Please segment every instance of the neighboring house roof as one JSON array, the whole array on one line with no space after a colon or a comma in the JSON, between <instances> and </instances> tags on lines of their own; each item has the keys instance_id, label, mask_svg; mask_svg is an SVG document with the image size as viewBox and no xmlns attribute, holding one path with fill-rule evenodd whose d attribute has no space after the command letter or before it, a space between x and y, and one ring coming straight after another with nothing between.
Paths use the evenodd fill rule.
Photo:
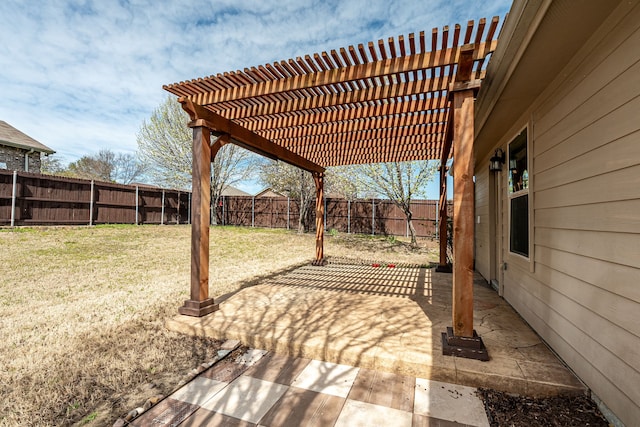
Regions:
<instances>
[{"instance_id":1,"label":"neighboring house roof","mask_svg":"<svg viewBox=\"0 0 640 427\"><path fill-rule=\"evenodd\" d=\"M272 188L267 188L255 194L255 197L286 197L286 196L273 190Z\"/></svg>"},{"instance_id":2,"label":"neighboring house roof","mask_svg":"<svg viewBox=\"0 0 640 427\"><path fill-rule=\"evenodd\" d=\"M226 186L222 191L221 195L224 196L252 196L248 193L243 191L232 186Z\"/></svg>"},{"instance_id":3,"label":"neighboring house roof","mask_svg":"<svg viewBox=\"0 0 640 427\"><path fill-rule=\"evenodd\" d=\"M53 154L55 151L46 146L3 121L0 121L0 145L2 145L29 150L33 150L48 154Z\"/></svg>"}]
</instances>

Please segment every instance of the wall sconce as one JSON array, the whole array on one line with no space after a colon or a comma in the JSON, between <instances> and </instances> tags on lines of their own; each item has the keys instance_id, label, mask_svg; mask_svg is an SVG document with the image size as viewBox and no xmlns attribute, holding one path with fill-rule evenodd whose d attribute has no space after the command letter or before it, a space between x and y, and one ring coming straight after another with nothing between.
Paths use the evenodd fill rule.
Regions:
<instances>
[{"instance_id":1,"label":"wall sconce","mask_svg":"<svg viewBox=\"0 0 640 427\"><path fill-rule=\"evenodd\" d=\"M501 171L502 165L505 161L505 153L501 150L503 149L498 148L497 150L496 148L494 155L490 160L490 171L494 172L498 172Z\"/></svg>"}]
</instances>

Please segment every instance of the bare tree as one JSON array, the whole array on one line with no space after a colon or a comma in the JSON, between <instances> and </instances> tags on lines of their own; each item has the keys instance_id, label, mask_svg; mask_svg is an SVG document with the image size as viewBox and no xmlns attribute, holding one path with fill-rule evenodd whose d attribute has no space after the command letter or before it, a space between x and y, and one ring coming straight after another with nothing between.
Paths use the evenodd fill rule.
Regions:
<instances>
[{"instance_id":1,"label":"bare tree","mask_svg":"<svg viewBox=\"0 0 640 427\"><path fill-rule=\"evenodd\" d=\"M143 176L144 172L144 168L138 161L134 155L122 153L117 154L108 149L104 149L95 154L83 156L76 161L69 164L64 170L59 163L54 167L60 167L56 172L62 175L86 179L92 179L110 182L116 182L124 184L130 184Z\"/></svg>"},{"instance_id":2,"label":"bare tree","mask_svg":"<svg viewBox=\"0 0 640 427\"><path fill-rule=\"evenodd\" d=\"M63 173L65 169L65 167L62 162L59 158L52 154L42 157L41 162L41 173L49 175L59 175Z\"/></svg>"},{"instance_id":3,"label":"bare tree","mask_svg":"<svg viewBox=\"0 0 640 427\"><path fill-rule=\"evenodd\" d=\"M191 188L193 131L186 125L189 119L188 115L174 98L168 96L165 101L157 108L153 112L148 121L144 121L137 136L139 156L148 169L148 173L152 181L161 186L177 188ZM211 218L213 224L217 223L217 209L222 192L225 188L238 182L251 178L255 165L261 160L254 154L233 144L226 144L218 152L212 165L211 186L212 213Z\"/></svg>"},{"instance_id":4,"label":"bare tree","mask_svg":"<svg viewBox=\"0 0 640 427\"><path fill-rule=\"evenodd\" d=\"M416 232L412 220L411 202L416 197L425 195L427 183L433 178L438 166L438 162L418 161L412 162L400 162L358 165L348 167L340 172L352 177L352 182L360 193L376 194L390 200L403 211L406 217L407 223L411 236L411 245L417 245Z\"/></svg>"},{"instance_id":5,"label":"bare tree","mask_svg":"<svg viewBox=\"0 0 640 427\"><path fill-rule=\"evenodd\" d=\"M309 219L309 213L314 205L316 192L314 182L311 173L305 171L294 166L282 162L270 161L262 165L259 170L261 182L276 191L286 195L292 199L297 200L299 209L298 233L303 233L309 230L310 226Z\"/></svg>"},{"instance_id":6,"label":"bare tree","mask_svg":"<svg viewBox=\"0 0 640 427\"><path fill-rule=\"evenodd\" d=\"M121 183L126 185L134 183L143 177L145 173L145 166L139 161L135 155L124 153L119 153L115 159L112 172L112 177L115 182Z\"/></svg>"}]
</instances>

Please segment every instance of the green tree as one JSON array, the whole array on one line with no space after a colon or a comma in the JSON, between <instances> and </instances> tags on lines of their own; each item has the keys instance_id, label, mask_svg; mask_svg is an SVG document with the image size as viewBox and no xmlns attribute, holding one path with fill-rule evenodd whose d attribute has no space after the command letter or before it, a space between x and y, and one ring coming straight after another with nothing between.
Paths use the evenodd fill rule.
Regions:
<instances>
[{"instance_id":1,"label":"green tree","mask_svg":"<svg viewBox=\"0 0 640 427\"><path fill-rule=\"evenodd\" d=\"M140 159L148 168L148 174L153 183L166 187L181 188L190 188L192 176L192 149L193 137L192 131L187 125L189 117L174 97L167 97L163 103L153 111L149 120L144 121L137 136L138 151ZM225 188L238 182L248 179L252 176L254 167L261 161L257 155L231 143L222 147L217 154L212 165L211 181L212 223L216 225L217 209L222 192Z\"/></svg>"}]
</instances>

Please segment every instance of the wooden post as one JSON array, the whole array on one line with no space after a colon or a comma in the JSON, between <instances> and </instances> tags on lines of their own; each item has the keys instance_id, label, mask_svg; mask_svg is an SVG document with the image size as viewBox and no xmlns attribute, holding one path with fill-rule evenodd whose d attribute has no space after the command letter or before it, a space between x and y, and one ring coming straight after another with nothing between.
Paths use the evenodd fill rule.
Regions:
<instances>
[{"instance_id":1,"label":"wooden post","mask_svg":"<svg viewBox=\"0 0 640 427\"><path fill-rule=\"evenodd\" d=\"M11 228L15 226L16 213L16 209L17 187L17 170L13 170L13 176L11 206L11 218L10 222Z\"/></svg>"},{"instance_id":2,"label":"wooden post","mask_svg":"<svg viewBox=\"0 0 640 427\"><path fill-rule=\"evenodd\" d=\"M324 234L324 192L323 188L324 178L324 173L313 172L313 177L316 188L316 258L313 264L316 265L325 265L323 240Z\"/></svg>"},{"instance_id":3,"label":"wooden post","mask_svg":"<svg viewBox=\"0 0 640 427\"><path fill-rule=\"evenodd\" d=\"M94 204L94 199L95 181L91 179L90 190L90 198L89 219L89 225L92 226L93 224Z\"/></svg>"},{"instance_id":4,"label":"wooden post","mask_svg":"<svg viewBox=\"0 0 640 427\"><path fill-rule=\"evenodd\" d=\"M438 225L439 247L439 264L436 271L450 273L452 272L451 268L447 261L448 226L447 199L447 179L446 175L447 171L446 163L446 159L441 160L439 179L440 179L440 194L438 208Z\"/></svg>"},{"instance_id":5,"label":"wooden post","mask_svg":"<svg viewBox=\"0 0 640 427\"><path fill-rule=\"evenodd\" d=\"M163 188L162 193L162 198L161 217L161 225L164 225L165 206L165 191Z\"/></svg>"},{"instance_id":6,"label":"wooden post","mask_svg":"<svg viewBox=\"0 0 640 427\"><path fill-rule=\"evenodd\" d=\"M375 235L375 199L372 199L372 235Z\"/></svg>"},{"instance_id":7,"label":"wooden post","mask_svg":"<svg viewBox=\"0 0 640 427\"><path fill-rule=\"evenodd\" d=\"M192 187L191 210L192 221L191 242L191 275L190 300L186 300L183 306L179 308L179 314L200 317L217 310L218 306L209 295L209 235L210 229L209 225L210 209L210 167L211 157L210 130L202 126L193 127Z\"/></svg>"},{"instance_id":8,"label":"wooden post","mask_svg":"<svg viewBox=\"0 0 640 427\"><path fill-rule=\"evenodd\" d=\"M453 168L454 172L454 215L453 219L454 253L453 278L453 331L455 336L466 337L473 337L473 278L474 272L473 265L474 243L474 154L473 150L474 138L474 90L462 90L453 94L454 120L454 129L453 146L455 155Z\"/></svg>"}]
</instances>

